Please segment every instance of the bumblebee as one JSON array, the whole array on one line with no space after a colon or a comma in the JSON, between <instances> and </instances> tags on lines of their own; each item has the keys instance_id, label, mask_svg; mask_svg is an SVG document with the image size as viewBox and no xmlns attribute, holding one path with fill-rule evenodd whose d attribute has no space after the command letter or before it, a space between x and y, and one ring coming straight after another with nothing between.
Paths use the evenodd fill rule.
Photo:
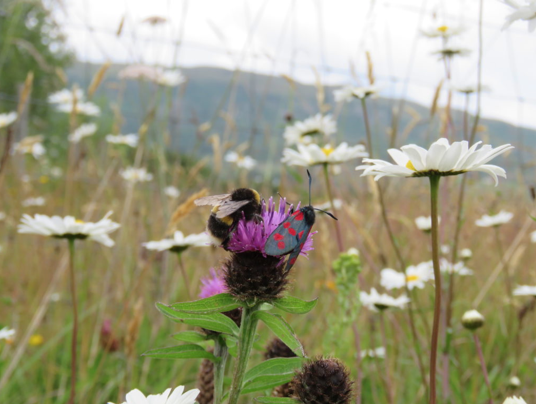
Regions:
<instances>
[{"instance_id":1,"label":"bumblebee","mask_svg":"<svg viewBox=\"0 0 536 404\"><path fill-rule=\"evenodd\" d=\"M204 197L193 201L198 206L204 206L209 205L213 206L210 216L207 223L207 231L212 239L214 244L218 246L222 245L226 245L239 220L243 216L247 222L259 216L261 212L261 198L258 192L249 188L239 188L228 194L216 195Z\"/></svg>"}]
</instances>

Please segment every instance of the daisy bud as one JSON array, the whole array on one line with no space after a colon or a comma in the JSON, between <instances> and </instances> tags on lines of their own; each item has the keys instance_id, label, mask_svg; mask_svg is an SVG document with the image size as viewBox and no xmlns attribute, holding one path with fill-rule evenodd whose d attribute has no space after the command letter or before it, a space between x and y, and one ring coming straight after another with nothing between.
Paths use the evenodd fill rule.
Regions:
<instances>
[{"instance_id":1,"label":"daisy bud","mask_svg":"<svg viewBox=\"0 0 536 404\"><path fill-rule=\"evenodd\" d=\"M508 386L509 387L514 389L517 388L521 386L521 382L519 378L517 376L513 376L509 379Z\"/></svg>"},{"instance_id":2,"label":"daisy bud","mask_svg":"<svg viewBox=\"0 0 536 404\"><path fill-rule=\"evenodd\" d=\"M503 404L527 404L525 400L521 397L512 396L507 398L506 399Z\"/></svg>"},{"instance_id":3,"label":"daisy bud","mask_svg":"<svg viewBox=\"0 0 536 404\"><path fill-rule=\"evenodd\" d=\"M265 355L265 359L280 358L290 358L298 356L279 338L275 338L267 345ZM272 395L276 397L291 397L293 393L291 383L286 383L275 388Z\"/></svg>"},{"instance_id":4,"label":"daisy bud","mask_svg":"<svg viewBox=\"0 0 536 404\"><path fill-rule=\"evenodd\" d=\"M462 325L466 328L473 331L483 326L485 321L484 317L477 311L475 310L470 310L465 313L462 317Z\"/></svg>"},{"instance_id":5,"label":"daisy bud","mask_svg":"<svg viewBox=\"0 0 536 404\"><path fill-rule=\"evenodd\" d=\"M225 284L230 294L240 301L270 302L280 297L282 292L285 290L288 284L288 272L284 268L279 257L265 256L260 252L255 251L232 254L230 259L225 263L223 268Z\"/></svg>"},{"instance_id":6,"label":"daisy bud","mask_svg":"<svg viewBox=\"0 0 536 404\"><path fill-rule=\"evenodd\" d=\"M292 382L294 393L293 397L300 403L307 404L349 404L352 397L352 383L349 377L349 371L339 360L330 358L317 358L303 365L302 369L298 371Z\"/></svg>"},{"instance_id":7,"label":"daisy bud","mask_svg":"<svg viewBox=\"0 0 536 404\"><path fill-rule=\"evenodd\" d=\"M462 260L466 261L472 258L472 252L469 248L465 248L460 251L460 256Z\"/></svg>"}]
</instances>

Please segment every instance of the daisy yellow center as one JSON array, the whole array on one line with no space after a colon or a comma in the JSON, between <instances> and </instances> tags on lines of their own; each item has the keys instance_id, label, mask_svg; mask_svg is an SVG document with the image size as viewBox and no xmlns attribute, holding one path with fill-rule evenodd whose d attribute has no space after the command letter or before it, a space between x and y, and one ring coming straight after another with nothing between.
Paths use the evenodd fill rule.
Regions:
<instances>
[{"instance_id":1,"label":"daisy yellow center","mask_svg":"<svg viewBox=\"0 0 536 404\"><path fill-rule=\"evenodd\" d=\"M86 223L82 220L78 219L74 221L76 222L75 223L79 224L83 224Z\"/></svg>"},{"instance_id":2,"label":"daisy yellow center","mask_svg":"<svg viewBox=\"0 0 536 404\"><path fill-rule=\"evenodd\" d=\"M443 33L444 33L449 30L448 26L444 25L443 25L439 27L438 26L437 30Z\"/></svg>"},{"instance_id":3,"label":"daisy yellow center","mask_svg":"<svg viewBox=\"0 0 536 404\"><path fill-rule=\"evenodd\" d=\"M323 147L322 150L326 156L329 156L334 150L334 148L329 145L327 145Z\"/></svg>"},{"instance_id":4,"label":"daisy yellow center","mask_svg":"<svg viewBox=\"0 0 536 404\"><path fill-rule=\"evenodd\" d=\"M418 280L420 278L416 275L408 275L406 278L407 282L414 281Z\"/></svg>"},{"instance_id":5,"label":"daisy yellow center","mask_svg":"<svg viewBox=\"0 0 536 404\"><path fill-rule=\"evenodd\" d=\"M410 169L414 171L416 171L416 169L411 161L412 160L408 160L407 165L406 163L406 168Z\"/></svg>"}]
</instances>

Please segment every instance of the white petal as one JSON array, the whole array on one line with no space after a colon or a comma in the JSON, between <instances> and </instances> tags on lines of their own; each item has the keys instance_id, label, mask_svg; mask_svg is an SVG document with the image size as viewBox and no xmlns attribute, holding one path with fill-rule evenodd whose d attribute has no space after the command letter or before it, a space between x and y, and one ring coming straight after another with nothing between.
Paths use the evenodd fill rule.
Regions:
<instances>
[{"instance_id":1,"label":"white petal","mask_svg":"<svg viewBox=\"0 0 536 404\"><path fill-rule=\"evenodd\" d=\"M453 170L457 162L461 156L462 146L461 142L454 142L446 152L440 162L438 167L439 171L444 172Z\"/></svg>"},{"instance_id":2,"label":"white petal","mask_svg":"<svg viewBox=\"0 0 536 404\"><path fill-rule=\"evenodd\" d=\"M407 167L406 166L409 160L407 155L403 152L397 149L388 149L389 154L396 163L398 165L403 167Z\"/></svg>"},{"instance_id":3,"label":"white petal","mask_svg":"<svg viewBox=\"0 0 536 404\"><path fill-rule=\"evenodd\" d=\"M434 170L438 169L441 160L446 152L448 148L443 142L437 141L431 145L426 157L426 169L430 169Z\"/></svg>"}]
</instances>

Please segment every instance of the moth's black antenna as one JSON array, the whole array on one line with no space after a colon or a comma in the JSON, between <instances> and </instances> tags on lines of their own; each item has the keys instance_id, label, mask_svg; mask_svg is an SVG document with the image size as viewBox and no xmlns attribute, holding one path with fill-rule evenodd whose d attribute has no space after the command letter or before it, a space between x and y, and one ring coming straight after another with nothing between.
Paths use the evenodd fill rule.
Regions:
<instances>
[{"instance_id":1,"label":"moth's black antenna","mask_svg":"<svg viewBox=\"0 0 536 404\"><path fill-rule=\"evenodd\" d=\"M308 169L307 172L309 179L309 206L312 206L311 201L311 190L312 178Z\"/></svg>"},{"instance_id":2,"label":"moth's black antenna","mask_svg":"<svg viewBox=\"0 0 536 404\"><path fill-rule=\"evenodd\" d=\"M314 208L315 210L320 211L328 215L332 218L336 220L338 220L334 215L329 212L322 210L323 209Z\"/></svg>"},{"instance_id":3,"label":"moth's black antenna","mask_svg":"<svg viewBox=\"0 0 536 404\"><path fill-rule=\"evenodd\" d=\"M285 200L286 205L292 206L293 205L286 201L286 197L285 199L278 191L277 193L280 197L281 199Z\"/></svg>"}]
</instances>

